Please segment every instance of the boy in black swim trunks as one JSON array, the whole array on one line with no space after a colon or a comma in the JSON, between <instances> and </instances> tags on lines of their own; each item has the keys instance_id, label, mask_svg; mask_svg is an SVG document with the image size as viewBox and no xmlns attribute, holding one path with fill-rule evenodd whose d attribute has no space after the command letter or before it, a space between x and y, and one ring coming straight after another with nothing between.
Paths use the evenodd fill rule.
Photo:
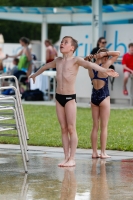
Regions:
<instances>
[{"instance_id":1,"label":"boy in black swim trunks","mask_svg":"<svg viewBox=\"0 0 133 200\"><path fill-rule=\"evenodd\" d=\"M60 46L60 50L64 57L60 57L56 58L53 62L48 63L41 68L34 74L33 74L28 78L32 78L34 83L35 81L35 77L42 73L44 71L51 68L56 68L57 73L56 76L57 83L56 94L56 110L58 119L60 124L62 135L62 140L65 157L64 161L59 164L59 166L64 166L62 167L70 166L70 167L75 165L75 154L78 142L77 134L76 129L76 102L75 85L76 77L78 72L79 66L82 66L87 69L95 69L95 70L103 72L108 75L116 77L118 76L118 73L111 69L104 69L97 65L97 64L86 61L82 58L73 56L74 51L77 49L78 45L77 41L73 38L70 36L65 36L62 40Z\"/></svg>"}]
</instances>

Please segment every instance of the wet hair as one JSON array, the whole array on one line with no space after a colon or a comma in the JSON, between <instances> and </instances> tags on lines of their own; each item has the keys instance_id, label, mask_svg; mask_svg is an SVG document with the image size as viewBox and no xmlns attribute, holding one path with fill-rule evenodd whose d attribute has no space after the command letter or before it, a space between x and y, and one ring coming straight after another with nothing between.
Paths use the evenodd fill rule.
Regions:
<instances>
[{"instance_id":1,"label":"wet hair","mask_svg":"<svg viewBox=\"0 0 133 200\"><path fill-rule=\"evenodd\" d=\"M16 64L17 66L19 62L19 59L18 58L14 58L13 60Z\"/></svg>"},{"instance_id":2,"label":"wet hair","mask_svg":"<svg viewBox=\"0 0 133 200\"><path fill-rule=\"evenodd\" d=\"M48 39L47 39L44 41L50 45L52 45L52 42Z\"/></svg>"},{"instance_id":3,"label":"wet hair","mask_svg":"<svg viewBox=\"0 0 133 200\"><path fill-rule=\"evenodd\" d=\"M72 37L70 36L65 36L64 38L63 36L63 40L65 38L70 38L72 42L71 43L73 47L74 45L74 49L73 54L75 52L78 47L78 41Z\"/></svg>"},{"instance_id":4,"label":"wet hair","mask_svg":"<svg viewBox=\"0 0 133 200\"><path fill-rule=\"evenodd\" d=\"M128 48L133 47L133 43L129 43Z\"/></svg>"},{"instance_id":5,"label":"wet hair","mask_svg":"<svg viewBox=\"0 0 133 200\"><path fill-rule=\"evenodd\" d=\"M97 47L99 47L99 43L104 39L106 39L104 37L100 37L97 42Z\"/></svg>"},{"instance_id":6,"label":"wet hair","mask_svg":"<svg viewBox=\"0 0 133 200\"><path fill-rule=\"evenodd\" d=\"M100 48L97 52L97 53L104 52L109 52L109 50L105 48ZM106 57L108 57L109 59L108 53L107 56L103 56Z\"/></svg>"},{"instance_id":7,"label":"wet hair","mask_svg":"<svg viewBox=\"0 0 133 200\"><path fill-rule=\"evenodd\" d=\"M21 37L20 40L20 41L24 42L24 43L29 45L30 44L30 40L29 39L25 37Z\"/></svg>"},{"instance_id":8,"label":"wet hair","mask_svg":"<svg viewBox=\"0 0 133 200\"><path fill-rule=\"evenodd\" d=\"M97 53L104 52L108 52L109 50L105 48L100 48L97 52Z\"/></svg>"}]
</instances>

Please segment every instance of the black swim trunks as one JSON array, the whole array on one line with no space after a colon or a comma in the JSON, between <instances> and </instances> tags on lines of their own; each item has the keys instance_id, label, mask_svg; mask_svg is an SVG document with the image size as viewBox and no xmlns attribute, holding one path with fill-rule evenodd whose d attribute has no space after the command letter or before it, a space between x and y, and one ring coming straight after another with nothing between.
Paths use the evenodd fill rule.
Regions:
<instances>
[{"instance_id":1,"label":"black swim trunks","mask_svg":"<svg viewBox=\"0 0 133 200\"><path fill-rule=\"evenodd\" d=\"M102 80L105 82L105 85L101 88L97 90L93 87L92 91L91 100L91 101L94 105L99 106L102 101L109 96L110 96L108 86L108 77L104 78L102 78L98 77L98 71L93 70L94 76L91 80L97 79Z\"/></svg>"},{"instance_id":2,"label":"black swim trunks","mask_svg":"<svg viewBox=\"0 0 133 200\"><path fill-rule=\"evenodd\" d=\"M56 93L55 99L56 97L56 99L61 105L62 106L64 107L67 102L71 100L75 99L75 103L76 101L76 94L68 95L64 95Z\"/></svg>"}]
</instances>

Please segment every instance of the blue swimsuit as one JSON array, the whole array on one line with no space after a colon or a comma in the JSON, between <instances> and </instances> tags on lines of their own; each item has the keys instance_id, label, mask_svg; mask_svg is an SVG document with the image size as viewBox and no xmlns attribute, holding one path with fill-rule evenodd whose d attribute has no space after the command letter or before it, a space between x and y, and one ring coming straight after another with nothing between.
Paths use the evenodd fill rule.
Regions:
<instances>
[{"instance_id":1,"label":"blue swimsuit","mask_svg":"<svg viewBox=\"0 0 133 200\"><path fill-rule=\"evenodd\" d=\"M97 90L93 87L92 91L91 100L91 101L94 105L99 106L99 105L106 97L110 96L108 86L108 77L104 78L101 78L96 75L98 75L98 71L93 70L94 76L91 80L91 81L95 79L102 80L105 82L105 85L101 88Z\"/></svg>"}]
</instances>

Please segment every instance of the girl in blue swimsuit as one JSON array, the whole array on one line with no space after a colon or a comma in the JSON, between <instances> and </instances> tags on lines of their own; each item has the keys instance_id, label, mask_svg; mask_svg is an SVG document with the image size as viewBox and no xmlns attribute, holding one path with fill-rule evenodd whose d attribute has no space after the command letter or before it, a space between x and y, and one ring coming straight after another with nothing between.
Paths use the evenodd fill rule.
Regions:
<instances>
[{"instance_id":1,"label":"girl in blue swimsuit","mask_svg":"<svg viewBox=\"0 0 133 200\"><path fill-rule=\"evenodd\" d=\"M106 147L107 135L107 130L108 122L110 114L110 98L108 86L108 77L104 74L100 72L93 70L89 69L89 75L91 79L93 87L92 91L91 102L91 107L93 123L93 126L91 134L91 140L93 153L92 154L92 158L106 158L111 157L107 155L105 151ZM120 52L118 51L108 51L108 50L104 48L102 48L98 50L97 54L88 56L84 59L91 61L92 57L93 58L97 61L95 63L102 67L107 68L115 62L120 54ZM100 123L100 131L101 131L100 135L101 151L100 155L98 154L97 149L97 140L99 125L99 121Z\"/></svg>"}]
</instances>

